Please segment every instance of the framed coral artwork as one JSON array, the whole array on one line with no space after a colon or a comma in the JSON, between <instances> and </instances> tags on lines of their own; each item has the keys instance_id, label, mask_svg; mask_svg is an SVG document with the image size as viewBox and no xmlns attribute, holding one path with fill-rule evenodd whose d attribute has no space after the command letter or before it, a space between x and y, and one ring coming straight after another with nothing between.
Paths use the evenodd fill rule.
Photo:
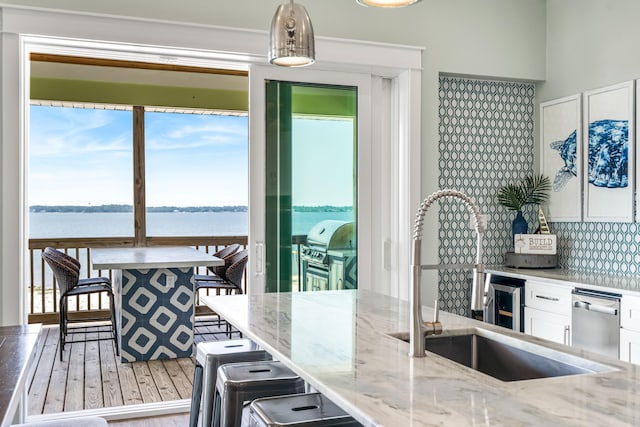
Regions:
<instances>
[{"instance_id":1,"label":"framed coral artwork","mask_svg":"<svg viewBox=\"0 0 640 427\"><path fill-rule=\"evenodd\" d=\"M634 81L630 81L584 93L583 104L583 177L584 199L583 216L585 221L600 222L630 222L634 220L635 149L634 136L635 132L634 100L635 96Z\"/></svg>"},{"instance_id":2,"label":"framed coral artwork","mask_svg":"<svg viewBox=\"0 0 640 427\"><path fill-rule=\"evenodd\" d=\"M552 183L552 188L547 209L549 221L562 222L578 222L582 220L582 134L581 111L581 94L545 102L540 104L541 157L541 173L549 177Z\"/></svg>"}]
</instances>

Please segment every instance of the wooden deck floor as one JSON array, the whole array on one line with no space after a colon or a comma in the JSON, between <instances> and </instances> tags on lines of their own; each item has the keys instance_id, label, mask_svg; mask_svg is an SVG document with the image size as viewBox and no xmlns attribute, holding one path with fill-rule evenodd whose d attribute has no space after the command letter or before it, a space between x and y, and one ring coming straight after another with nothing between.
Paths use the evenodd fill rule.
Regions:
<instances>
[{"instance_id":1,"label":"wooden deck floor","mask_svg":"<svg viewBox=\"0 0 640 427\"><path fill-rule=\"evenodd\" d=\"M190 399L193 379L194 363L192 358L186 358L128 363L123 363L116 357L113 340L90 341L85 343L66 344L62 363L59 358L58 326L44 327L45 339L41 350L37 357L38 362L28 395L28 415L37 415L89 409L95 409L137 404ZM228 339L217 326L197 326L195 330L203 335L196 335L196 342ZM86 334L76 334L74 340L83 339L87 334L89 338L108 337L109 332L93 332L97 329L88 329Z\"/></svg>"}]
</instances>

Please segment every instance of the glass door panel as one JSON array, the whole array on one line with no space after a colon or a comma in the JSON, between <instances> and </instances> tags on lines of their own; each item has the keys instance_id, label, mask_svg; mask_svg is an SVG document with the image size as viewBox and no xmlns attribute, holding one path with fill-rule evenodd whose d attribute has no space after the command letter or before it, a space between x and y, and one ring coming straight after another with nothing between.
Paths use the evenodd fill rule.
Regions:
<instances>
[{"instance_id":1,"label":"glass door panel","mask_svg":"<svg viewBox=\"0 0 640 427\"><path fill-rule=\"evenodd\" d=\"M368 123L370 76L353 74L279 69L274 67L255 66L250 69L250 220L249 245L253 252L249 262L249 292L291 292L336 289L356 289L361 278L359 268L362 256L370 259L367 233L363 232L362 224L371 222L359 215L363 206L370 206L369 168L361 169L362 159L368 159L367 148L359 144L369 132L363 122ZM361 245L363 237L365 241L364 252Z\"/></svg>"},{"instance_id":2,"label":"glass door panel","mask_svg":"<svg viewBox=\"0 0 640 427\"><path fill-rule=\"evenodd\" d=\"M267 131L266 140L266 290L283 292L340 289L355 289L357 285L357 167L356 163L357 143L357 87L285 82L272 80L265 83Z\"/></svg>"}]
</instances>

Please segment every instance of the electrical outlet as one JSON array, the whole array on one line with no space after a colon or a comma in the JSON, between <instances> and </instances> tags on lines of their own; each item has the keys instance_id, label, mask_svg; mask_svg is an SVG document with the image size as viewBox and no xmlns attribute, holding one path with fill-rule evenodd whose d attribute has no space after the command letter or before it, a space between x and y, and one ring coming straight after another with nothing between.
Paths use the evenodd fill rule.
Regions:
<instances>
[{"instance_id":1,"label":"electrical outlet","mask_svg":"<svg viewBox=\"0 0 640 427\"><path fill-rule=\"evenodd\" d=\"M172 275L167 275L166 278L166 285L168 288L172 288L175 287L176 277Z\"/></svg>"}]
</instances>

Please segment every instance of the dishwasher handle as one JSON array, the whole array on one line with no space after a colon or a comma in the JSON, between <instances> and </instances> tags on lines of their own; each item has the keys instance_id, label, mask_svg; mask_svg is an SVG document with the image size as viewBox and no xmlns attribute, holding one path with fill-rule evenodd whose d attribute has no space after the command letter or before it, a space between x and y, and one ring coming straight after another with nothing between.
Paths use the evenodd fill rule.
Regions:
<instances>
[{"instance_id":1,"label":"dishwasher handle","mask_svg":"<svg viewBox=\"0 0 640 427\"><path fill-rule=\"evenodd\" d=\"M595 304L585 301L575 301L573 305L574 309L582 309L609 315L618 316L618 309L616 308Z\"/></svg>"}]
</instances>

